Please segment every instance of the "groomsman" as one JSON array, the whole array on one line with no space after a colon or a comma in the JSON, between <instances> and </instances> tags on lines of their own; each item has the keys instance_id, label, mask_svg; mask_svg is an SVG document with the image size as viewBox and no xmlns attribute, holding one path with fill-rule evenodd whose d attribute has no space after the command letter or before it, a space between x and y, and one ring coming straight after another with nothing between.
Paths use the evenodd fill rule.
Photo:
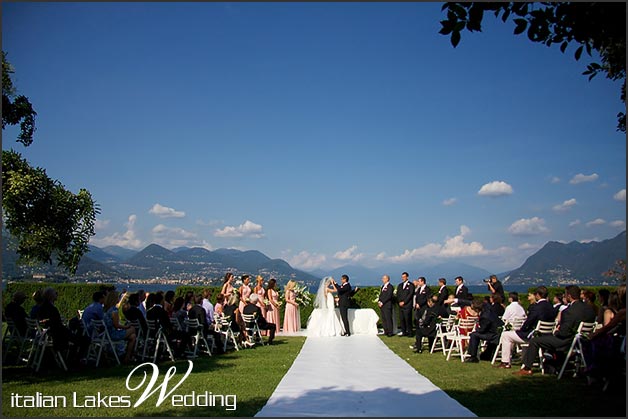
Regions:
<instances>
[{"instance_id":1,"label":"groomsman","mask_svg":"<svg viewBox=\"0 0 628 419\"><path fill-rule=\"evenodd\" d=\"M383 275L382 280L383 284L381 288L378 300L378 305L380 308L384 332L385 336L394 336L393 329L393 285L390 284L390 279L388 275Z\"/></svg>"},{"instance_id":2,"label":"groomsman","mask_svg":"<svg viewBox=\"0 0 628 419\"><path fill-rule=\"evenodd\" d=\"M408 280L409 276L407 272L403 272L401 276L403 281L397 286L397 299L401 314L400 324L401 332L398 334L405 336L412 336L412 315L414 291L414 284Z\"/></svg>"},{"instance_id":3,"label":"groomsman","mask_svg":"<svg viewBox=\"0 0 628 419\"><path fill-rule=\"evenodd\" d=\"M414 307L415 311L415 320L418 321L421 317L425 309L427 309L427 302L431 295L431 291L426 284L426 279L423 277L419 277L414 285L415 285Z\"/></svg>"},{"instance_id":4,"label":"groomsman","mask_svg":"<svg viewBox=\"0 0 628 419\"><path fill-rule=\"evenodd\" d=\"M438 283L439 283L439 287L437 304L442 307L444 305L444 301L447 300L449 294L448 290L446 286L446 279L444 278L439 278Z\"/></svg>"}]
</instances>

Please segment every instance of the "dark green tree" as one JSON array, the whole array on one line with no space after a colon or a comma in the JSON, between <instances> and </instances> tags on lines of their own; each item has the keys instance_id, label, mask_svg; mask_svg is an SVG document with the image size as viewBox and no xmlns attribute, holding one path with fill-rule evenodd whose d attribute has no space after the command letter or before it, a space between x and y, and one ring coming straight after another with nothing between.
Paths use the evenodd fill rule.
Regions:
<instances>
[{"instance_id":1,"label":"dark green tree","mask_svg":"<svg viewBox=\"0 0 628 419\"><path fill-rule=\"evenodd\" d=\"M54 257L60 266L75 274L80 259L88 250L89 238L94 235L94 222L99 210L89 192L82 188L77 195L65 189L61 183L48 177L44 169L31 167L21 155L13 150L8 151L2 150L2 201L4 226L17 243L17 251L19 255L18 263L51 263ZM22 125L17 141L28 147L33 140L35 112L26 96L16 96L10 75L13 71L2 52L3 103L3 129L8 125Z\"/></svg>"},{"instance_id":2,"label":"dark green tree","mask_svg":"<svg viewBox=\"0 0 628 419\"><path fill-rule=\"evenodd\" d=\"M441 34L450 36L451 43L455 47L459 44L462 31L466 29L470 32L481 31L484 12L491 12L505 23L510 17L515 26L514 31L516 35L526 33L529 40L549 46L559 43L561 52L565 52L570 43L575 45L574 58L579 61L584 51L590 56L593 50L599 54L600 63L590 62L582 75L588 75L590 80L599 73L604 73L610 80L623 80L620 95L625 111L626 87L626 2L609 2L567 3L545 2L482 2L458 3L448 2L443 5L442 10L446 12L447 19L441 21ZM618 112L617 130L625 133L625 112Z\"/></svg>"}]
</instances>

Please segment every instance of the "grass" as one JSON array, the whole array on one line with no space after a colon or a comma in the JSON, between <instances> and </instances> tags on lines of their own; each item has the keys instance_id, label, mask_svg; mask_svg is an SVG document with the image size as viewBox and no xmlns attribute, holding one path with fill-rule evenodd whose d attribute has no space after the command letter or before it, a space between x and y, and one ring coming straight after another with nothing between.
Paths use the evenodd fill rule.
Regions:
<instances>
[{"instance_id":1,"label":"grass","mask_svg":"<svg viewBox=\"0 0 628 419\"><path fill-rule=\"evenodd\" d=\"M394 352L429 380L478 416L483 417L560 417L564 416L587 417L626 417L626 403L625 386L605 393L597 386L588 386L585 378L572 378L570 374L557 381L556 375L543 375L535 368L535 375L526 377L512 376L519 366L513 363L513 370L493 368L487 360L476 364L470 363L461 363L460 358L447 360L441 352L415 354L408 346L414 344L414 338L396 337L382 337L382 341Z\"/></svg>"},{"instance_id":2,"label":"grass","mask_svg":"<svg viewBox=\"0 0 628 419\"><path fill-rule=\"evenodd\" d=\"M214 395L237 395L237 405L235 410L228 410L219 404L213 407L173 407L170 396L159 407L155 407L159 392L154 394L137 408L118 408L112 407L84 408L72 407L72 393L77 392L77 401L83 402L86 396L109 395L130 396L131 404L136 402L149 380L137 391L133 392L126 389L126 379L135 366L89 367L81 372L62 373L54 364L48 371L37 375L24 367L3 367L2 398L2 416L96 416L100 417L117 416L198 416L206 417L253 416L263 407L295 359L305 341L305 337L276 337L273 346L257 346L253 348L211 357L195 358L192 373L173 394L188 395L194 391L197 395L206 391ZM25 408L11 407L11 393L33 396L37 391L45 395L64 395L67 399L67 408ZM182 378L188 367L187 361L159 363L160 374L156 386L162 383L167 370L174 365L177 371L168 385L168 391ZM137 371L130 385L137 386L141 380L141 372Z\"/></svg>"}]
</instances>

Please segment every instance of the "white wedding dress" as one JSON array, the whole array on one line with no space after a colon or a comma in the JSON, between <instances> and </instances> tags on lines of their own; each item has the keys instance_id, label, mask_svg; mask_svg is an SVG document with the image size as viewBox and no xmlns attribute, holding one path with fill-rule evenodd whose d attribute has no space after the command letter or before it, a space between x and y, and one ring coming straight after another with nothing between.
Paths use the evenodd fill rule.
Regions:
<instances>
[{"instance_id":1,"label":"white wedding dress","mask_svg":"<svg viewBox=\"0 0 628 419\"><path fill-rule=\"evenodd\" d=\"M313 311L308 320L307 327L307 337L317 337L321 336L325 337L334 336L341 336L343 329L339 313L335 308L333 293L327 293L327 294L324 300L324 307L316 308Z\"/></svg>"}]
</instances>

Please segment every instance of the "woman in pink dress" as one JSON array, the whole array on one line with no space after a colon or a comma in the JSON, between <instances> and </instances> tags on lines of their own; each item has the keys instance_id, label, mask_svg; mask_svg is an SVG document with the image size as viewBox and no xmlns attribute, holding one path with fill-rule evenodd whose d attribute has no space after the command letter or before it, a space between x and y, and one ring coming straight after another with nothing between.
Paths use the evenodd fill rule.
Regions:
<instances>
[{"instance_id":1,"label":"woman in pink dress","mask_svg":"<svg viewBox=\"0 0 628 419\"><path fill-rule=\"evenodd\" d=\"M227 302L233 293L234 288L232 283L234 279L233 273L229 272L225 274L225 276L221 292L224 296L225 300Z\"/></svg>"},{"instance_id":2,"label":"woman in pink dress","mask_svg":"<svg viewBox=\"0 0 628 419\"><path fill-rule=\"evenodd\" d=\"M284 316L283 331L285 333L292 333L300 331L300 316L299 309L298 305L296 301L296 294L294 290L296 283L291 279L286 286L285 296L286 304Z\"/></svg>"},{"instance_id":3,"label":"woman in pink dress","mask_svg":"<svg viewBox=\"0 0 628 419\"><path fill-rule=\"evenodd\" d=\"M248 275L243 275L242 279L243 281L243 285L239 288L240 300L239 307L240 313L243 313L243 310L245 306L248 302L248 298L250 295L252 291L250 285L250 276Z\"/></svg>"},{"instance_id":4,"label":"woman in pink dress","mask_svg":"<svg viewBox=\"0 0 628 419\"><path fill-rule=\"evenodd\" d=\"M259 297L258 301L257 306L260 307L262 314L263 317L266 318L266 303L265 305L264 300L266 297L266 291L263 286L263 277L259 275L256 278L256 285L254 289L254 291Z\"/></svg>"},{"instance_id":5,"label":"woman in pink dress","mask_svg":"<svg viewBox=\"0 0 628 419\"><path fill-rule=\"evenodd\" d=\"M276 325L276 333L280 332L281 323L280 323L279 300L279 293L275 290L276 282L275 278L271 278L268 283L266 294L266 298L269 302L266 310L266 318L267 322L272 323Z\"/></svg>"}]
</instances>

